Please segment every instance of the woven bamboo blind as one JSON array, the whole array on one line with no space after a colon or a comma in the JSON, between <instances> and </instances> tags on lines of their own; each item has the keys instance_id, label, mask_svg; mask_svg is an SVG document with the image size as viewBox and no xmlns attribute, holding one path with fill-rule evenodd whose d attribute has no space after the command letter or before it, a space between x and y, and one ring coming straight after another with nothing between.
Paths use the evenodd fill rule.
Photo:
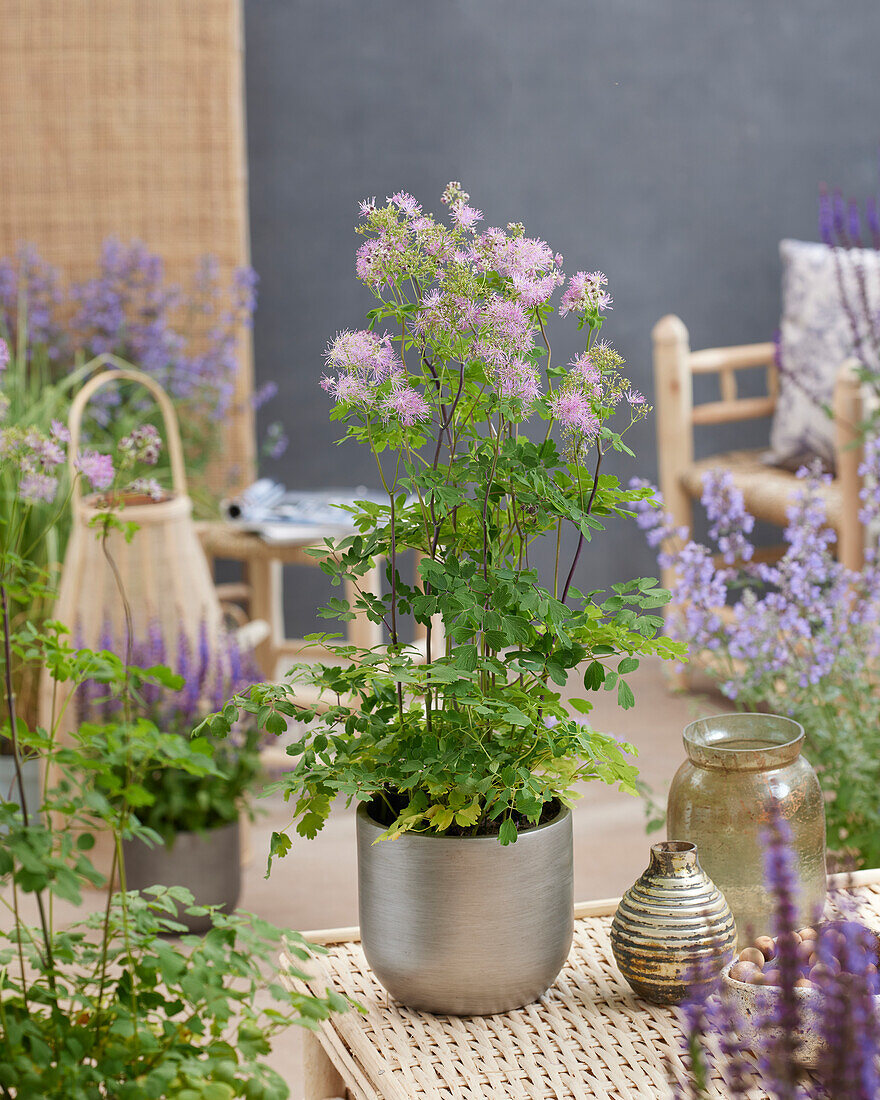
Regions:
<instances>
[{"instance_id":1,"label":"woven bamboo blind","mask_svg":"<svg viewBox=\"0 0 880 1100\"><path fill-rule=\"evenodd\" d=\"M74 280L93 273L103 240L112 235L124 242L137 238L164 257L170 279L186 282L200 256L211 252L226 272L248 260L247 185L243 85L243 45L240 0L3 0L0 40L0 255L27 241ZM254 387L250 343L243 339L236 401L215 483L250 480L255 462L253 414L248 399Z\"/></svg>"}]
</instances>

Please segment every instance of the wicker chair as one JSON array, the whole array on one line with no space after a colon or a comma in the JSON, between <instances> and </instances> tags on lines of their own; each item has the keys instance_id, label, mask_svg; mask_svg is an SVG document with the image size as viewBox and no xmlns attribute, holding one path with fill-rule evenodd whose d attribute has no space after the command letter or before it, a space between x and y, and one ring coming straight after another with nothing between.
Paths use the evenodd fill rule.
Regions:
<instances>
[{"instance_id":1,"label":"wicker chair","mask_svg":"<svg viewBox=\"0 0 880 1100\"><path fill-rule=\"evenodd\" d=\"M695 428L768 417L774 413L779 388L772 342L690 351L688 330L676 315L666 315L652 329L657 419L659 481L664 500L677 526L693 527L693 500L701 497L703 473L720 466L730 470L750 512L757 518L783 527L786 522L786 511L798 482L794 474L761 462L762 449L733 451L695 460ZM859 569L864 561L864 533L859 520L860 461L858 426L863 419L863 397L854 359L840 365L833 396L836 444L836 477L824 492L830 525L836 530L838 557L850 568ZM768 392L764 396L738 397L736 370L765 366ZM708 374L719 376L720 400L694 405L693 377ZM668 570L664 573L664 585L669 588L673 579Z\"/></svg>"},{"instance_id":2,"label":"wicker chair","mask_svg":"<svg viewBox=\"0 0 880 1100\"><path fill-rule=\"evenodd\" d=\"M0 163L0 255L8 255L22 242L30 243L74 280L92 274L104 238L140 239L162 256L171 279L187 280L201 255L212 253L225 273L249 261L241 0L4 0L0 52L0 118L3 124ZM255 475L255 436L250 398L253 388L250 344L241 344L235 408L226 426L223 453L212 469L212 488L228 489L230 481L247 485Z\"/></svg>"},{"instance_id":3,"label":"wicker chair","mask_svg":"<svg viewBox=\"0 0 880 1100\"><path fill-rule=\"evenodd\" d=\"M660 490L676 524L692 528L692 501L700 497L704 472L720 466L730 470L738 487L742 490L747 507L757 518L783 527L786 521L786 511L798 481L793 473L761 462L762 449L733 451L695 460L694 427L718 425L772 416L779 389L772 342L690 351L688 329L676 315L666 315L654 326L653 337ZM863 402L855 359L841 364L834 391L833 410L835 424L836 476L825 492L830 524L838 534L838 555L851 568L862 567L864 535L858 516L861 484L858 469L862 458L858 444L858 426L863 418ZM755 397L738 397L736 370L765 366L768 394ZM693 395L694 376L718 374L721 400L695 405Z\"/></svg>"}]
</instances>

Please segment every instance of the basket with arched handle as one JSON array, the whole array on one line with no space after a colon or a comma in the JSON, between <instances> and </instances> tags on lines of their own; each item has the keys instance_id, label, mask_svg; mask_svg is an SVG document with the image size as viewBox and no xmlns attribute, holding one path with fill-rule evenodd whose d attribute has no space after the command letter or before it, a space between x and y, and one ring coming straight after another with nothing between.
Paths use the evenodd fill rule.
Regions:
<instances>
[{"instance_id":1,"label":"basket with arched handle","mask_svg":"<svg viewBox=\"0 0 880 1100\"><path fill-rule=\"evenodd\" d=\"M115 365L118 361L113 357L108 357L107 362L115 364L94 374L83 386L72 401L68 419L70 438L68 450L68 465L72 482L72 498L75 510L82 500L81 480L76 475L83 416L88 403L101 388L118 381L129 381L142 386L152 395L161 412L165 434L165 444L168 450L174 496L185 496L187 492L187 481L178 418L173 403L164 389L146 373L130 366Z\"/></svg>"},{"instance_id":2,"label":"basket with arched handle","mask_svg":"<svg viewBox=\"0 0 880 1100\"><path fill-rule=\"evenodd\" d=\"M209 644L222 631L223 615L209 566L193 523L177 417L171 398L157 382L140 370L109 360L113 365L88 379L71 404L68 425L70 431L69 460L72 482L73 526L63 565L54 616L69 628L74 644L97 648L111 641L117 648L125 634L124 607L115 572L119 574L131 612L134 640L145 639L150 631L160 630L166 653L175 654L183 641L194 650L205 637ZM116 511L118 503L99 494L84 495L77 469L84 413L90 400L105 386L123 381L140 385L154 397L162 415L171 469L172 493L157 502L144 497L118 501L120 518L137 526L129 541L120 530L110 529L103 537L92 522L111 507Z\"/></svg>"}]
</instances>

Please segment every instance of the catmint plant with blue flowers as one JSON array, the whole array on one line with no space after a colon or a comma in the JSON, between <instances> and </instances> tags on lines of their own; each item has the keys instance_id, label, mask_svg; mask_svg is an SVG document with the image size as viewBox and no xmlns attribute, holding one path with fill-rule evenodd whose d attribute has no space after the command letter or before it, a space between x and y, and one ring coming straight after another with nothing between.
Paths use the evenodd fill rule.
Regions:
<instances>
[{"instance_id":1,"label":"catmint plant with blue flowers","mask_svg":"<svg viewBox=\"0 0 880 1100\"><path fill-rule=\"evenodd\" d=\"M785 551L776 562L757 562L750 536L754 523L729 472L718 469L706 474L702 499L710 521L710 535L721 557L675 528L657 499L637 501L638 521L663 566L672 566L675 576L668 626L671 636L687 643L726 696L745 709L790 715L804 727L808 754L826 794L828 849L841 868L880 865L880 807L876 794L880 780L880 561L875 550L869 550L862 571L847 570L832 554L836 535L828 524L823 490L829 479L819 469L800 469L801 486L789 508ZM880 519L880 438L870 438L865 443L861 519L870 531Z\"/></svg>"},{"instance_id":2,"label":"catmint plant with blue flowers","mask_svg":"<svg viewBox=\"0 0 880 1100\"><path fill-rule=\"evenodd\" d=\"M634 792L636 773L629 746L573 717L560 692L577 668L587 690L613 690L624 708L634 704L627 678L644 654L675 655L681 648L659 635L656 610L668 599L652 577L622 582L609 594L581 591L574 582L582 551L612 516L628 516L646 491L625 489L601 465L611 450L631 455L623 435L651 409L623 374L623 358L600 334L611 301L604 273L579 271L566 281L560 255L517 223L481 229L482 215L456 181L441 196L450 220L437 220L406 192L362 203L355 273L377 300L364 330L341 332L329 343L322 386L333 403L331 417L344 426L344 442L367 447L388 501L360 501L351 511L357 533L315 552L335 586L351 579L360 591L353 603L335 597L321 615L346 622L359 613L382 628L388 643L372 649L337 643L338 662L298 666L285 683L262 685L234 698L202 728L222 735L244 710L273 734L300 722L289 750L298 759L281 783L299 833L311 837L321 828L337 794L369 803L391 838L408 831L448 835L497 835L503 845L575 799L578 781L596 778ZM553 362L548 331L559 290L558 315L571 317L585 336L583 349L567 365ZM530 556L536 540L548 536L556 544L555 569L541 578ZM377 561L382 564L387 591L370 592L362 580ZM297 695L303 681L322 694L322 707L306 706ZM572 527L577 537L572 557L562 561L563 532ZM404 629L413 619L425 637L418 647ZM274 851L283 855L291 841L285 832L273 838ZM401 568L406 555L418 561L415 582ZM591 709L586 699L573 701L583 716Z\"/></svg>"}]
</instances>

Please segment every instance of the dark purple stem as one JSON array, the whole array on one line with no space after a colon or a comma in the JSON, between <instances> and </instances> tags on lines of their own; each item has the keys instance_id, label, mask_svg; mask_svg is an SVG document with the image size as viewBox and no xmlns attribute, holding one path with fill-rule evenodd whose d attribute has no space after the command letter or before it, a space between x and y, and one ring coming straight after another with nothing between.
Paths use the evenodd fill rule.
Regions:
<instances>
[{"instance_id":1,"label":"dark purple stem","mask_svg":"<svg viewBox=\"0 0 880 1100\"><path fill-rule=\"evenodd\" d=\"M575 553L562 593L561 602L565 602L582 549L585 539L582 531L580 532ZM601 443L597 442L597 460L592 487L585 513L590 514L597 491L599 474L603 455Z\"/></svg>"}]
</instances>

